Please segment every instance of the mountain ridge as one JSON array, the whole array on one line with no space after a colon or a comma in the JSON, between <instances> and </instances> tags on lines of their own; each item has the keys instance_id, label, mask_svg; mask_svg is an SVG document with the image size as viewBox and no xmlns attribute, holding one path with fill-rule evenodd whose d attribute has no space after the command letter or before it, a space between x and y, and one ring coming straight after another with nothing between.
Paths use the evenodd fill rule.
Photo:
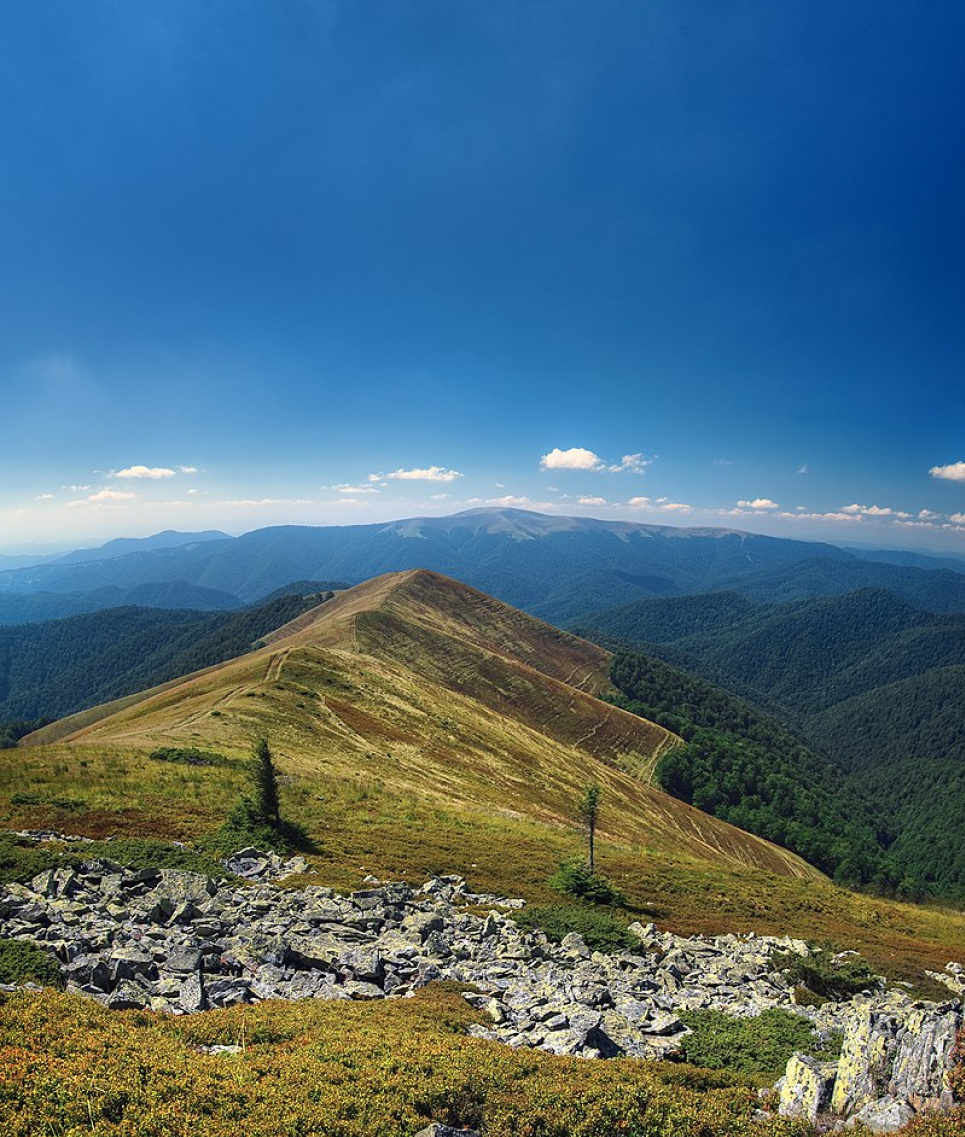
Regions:
<instances>
[{"instance_id":1,"label":"mountain ridge","mask_svg":"<svg viewBox=\"0 0 965 1137\"><path fill-rule=\"evenodd\" d=\"M587 780L600 781L613 804L605 829L614 840L651 842L678 855L807 879L818 872L790 853L675 800L645 782L661 752L678 742L671 732L596 699L590 691L605 687L608 655L597 646L542 624L460 584L423 571L386 575L352 589L276 631L258 651L41 730L23 741L28 750L57 741L86 749L194 745L197 737L227 753L246 754L255 733L270 732L284 774L300 783L322 777L355 778L360 767L382 784L454 807L509 809L543 824L566 825L571 805ZM459 670L468 658L480 677L472 694L463 688ZM512 657L507 645L529 630L529 660ZM467 613L458 638L449 634L455 598Z\"/></svg>"},{"instance_id":2,"label":"mountain ridge","mask_svg":"<svg viewBox=\"0 0 965 1137\"><path fill-rule=\"evenodd\" d=\"M424 568L451 576L555 624L641 598L729 589L760 599L780 600L849 591L865 586L888 587L919 607L938 611L965 610L965 572L870 561L829 544L766 536L728 528L684 527L550 515L515 509L479 509L444 517L426 517L366 525L338 526L274 526L233 538L215 539L169 548L129 552L113 558L0 572L0 597L14 607L39 591L92 594L97 590L177 581L233 596L248 604L295 580L340 580L356 582L389 572Z\"/></svg>"}]
</instances>

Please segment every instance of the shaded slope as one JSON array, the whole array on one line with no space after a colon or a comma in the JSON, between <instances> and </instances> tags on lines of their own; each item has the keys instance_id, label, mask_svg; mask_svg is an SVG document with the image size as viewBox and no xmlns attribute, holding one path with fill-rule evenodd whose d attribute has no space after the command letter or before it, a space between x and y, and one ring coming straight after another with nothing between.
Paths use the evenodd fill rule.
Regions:
<instances>
[{"instance_id":1,"label":"shaded slope","mask_svg":"<svg viewBox=\"0 0 965 1137\"><path fill-rule=\"evenodd\" d=\"M279 598L238 612L213 614L192 610L164 610L128 606L31 625L0 627L0 720L55 718L180 677L203 666L214 664L250 650L255 640L319 601L296 595Z\"/></svg>"},{"instance_id":2,"label":"shaded slope","mask_svg":"<svg viewBox=\"0 0 965 1137\"><path fill-rule=\"evenodd\" d=\"M603 835L705 864L747 866L782 875L810 878L816 872L789 853L680 803L624 771L649 772L662 751L677 742L670 732L593 698L606 684L607 655L597 647L561 633L457 583L423 571L382 577L347 592L280 629L263 649L115 707L57 724L31 737L35 744L67 735L77 744L113 745L144 750L160 745L204 744L244 755L254 737L267 732L286 778L308 785L350 781L362 772L386 791L436 803L447 809L481 808L557 825L569 823L574 801L589 780L602 784L610 805Z\"/></svg>"},{"instance_id":3,"label":"shaded slope","mask_svg":"<svg viewBox=\"0 0 965 1137\"><path fill-rule=\"evenodd\" d=\"M865 795L858 793L840 768L782 727L725 691L652 658L623 650L612 657L610 676L621 695L618 704L676 731L688 744L663 755L656 769L657 782L667 791L707 812L791 849L848 887L873 882L883 889L900 884L885 853L878 816Z\"/></svg>"},{"instance_id":4,"label":"shaded slope","mask_svg":"<svg viewBox=\"0 0 965 1137\"><path fill-rule=\"evenodd\" d=\"M951 897L965 896L965 846L960 823L965 805L965 615L919 611L885 589L865 589L847 595L778 605L756 605L725 593L637 603L605 613L585 623L608 643L623 640L700 674L766 708L831 757L850 776L849 791L875 804L892 869L906 894L916 896L929 891Z\"/></svg>"}]
</instances>

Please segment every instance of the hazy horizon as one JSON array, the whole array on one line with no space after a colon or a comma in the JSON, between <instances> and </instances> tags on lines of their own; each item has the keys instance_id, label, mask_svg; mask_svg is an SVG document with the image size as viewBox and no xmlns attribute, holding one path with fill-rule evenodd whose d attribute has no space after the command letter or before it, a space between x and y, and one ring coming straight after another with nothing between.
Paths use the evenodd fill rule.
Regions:
<instances>
[{"instance_id":1,"label":"hazy horizon","mask_svg":"<svg viewBox=\"0 0 965 1137\"><path fill-rule=\"evenodd\" d=\"M7 175L0 186L0 248L3 254L0 373L8 431L0 458L0 549L75 548L168 529L245 531L273 524L351 524L453 512L485 504L658 523L721 526L836 543L965 552L965 268L958 182L964 156L958 59L965 9L949 3L914 9L905 4L780 6L753 0L709 8L692 0L592 5L425 0L420 5L212 1L197 5L50 2L0 10L0 133Z\"/></svg>"}]
</instances>

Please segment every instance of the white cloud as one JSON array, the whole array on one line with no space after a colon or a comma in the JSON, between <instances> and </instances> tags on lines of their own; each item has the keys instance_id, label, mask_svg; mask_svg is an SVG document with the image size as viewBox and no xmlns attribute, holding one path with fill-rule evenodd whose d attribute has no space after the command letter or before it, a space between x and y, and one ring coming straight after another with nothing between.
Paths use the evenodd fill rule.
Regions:
<instances>
[{"instance_id":1,"label":"white cloud","mask_svg":"<svg viewBox=\"0 0 965 1137\"><path fill-rule=\"evenodd\" d=\"M507 507L523 508L534 504L529 497L513 495L505 495L499 498L490 500L489 504Z\"/></svg>"},{"instance_id":2,"label":"white cloud","mask_svg":"<svg viewBox=\"0 0 965 1137\"><path fill-rule=\"evenodd\" d=\"M490 506L500 508L516 508L540 511L552 511L560 509L558 503L552 502L539 501L523 496L509 494L496 498L485 498L474 497L465 500L464 504L468 506Z\"/></svg>"},{"instance_id":3,"label":"white cloud","mask_svg":"<svg viewBox=\"0 0 965 1137\"><path fill-rule=\"evenodd\" d=\"M737 502L737 506L742 509L757 510L768 510L780 508L778 503L766 498L759 498L751 500L742 500Z\"/></svg>"},{"instance_id":4,"label":"white cloud","mask_svg":"<svg viewBox=\"0 0 965 1137\"><path fill-rule=\"evenodd\" d=\"M578 504L585 506L606 506L608 503L605 498L596 496L580 496L578 499Z\"/></svg>"},{"instance_id":5,"label":"white cloud","mask_svg":"<svg viewBox=\"0 0 965 1137\"><path fill-rule=\"evenodd\" d=\"M333 487L338 493L355 495L364 494L376 494L380 491L373 485L362 486L347 484L339 484Z\"/></svg>"},{"instance_id":6,"label":"white cloud","mask_svg":"<svg viewBox=\"0 0 965 1137\"><path fill-rule=\"evenodd\" d=\"M919 520L926 521L932 521L936 520L941 516L939 513L926 509L921 509L917 515Z\"/></svg>"},{"instance_id":7,"label":"white cloud","mask_svg":"<svg viewBox=\"0 0 965 1137\"><path fill-rule=\"evenodd\" d=\"M369 482L380 482L383 478L393 480L417 480L435 482L452 482L465 476L460 472L453 469L448 469L438 466L433 466L426 468L401 469L385 475L369 475Z\"/></svg>"},{"instance_id":8,"label":"white cloud","mask_svg":"<svg viewBox=\"0 0 965 1137\"><path fill-rule=\"evenodd\" d=\"M233 508L241 508L284 505L313 505L313 501L309 499L277 499L266 498L257 500L248 499L232 500L217 502L215 505Z\"/></svg>"},{"instance_id":9,"label":"white cloud","mask_svg":"<svg viewBox=\"0 0 965 1137\"><path fill-rule=\"evenodd\" d=\"M545 470L576 470L617 473L626 472L643 474L649 465L653 463L653 458L645 458L642 453L624 455L618 463L609 464L593 451L578 446L565 450L555 448L540 458L540 467Z\"/></svg>"},{"instance_id":10,"label":"white cloud","mask_svg":"<svg viewBox=\"0 0 965 1137\"><path fill-rule=\"evenodd\" d=\"M652 464L653 458L645 458L642 453L623 455L619 464L607 466L607 470L612 473L629 472L642 474L648 466Z\"/></svg>"},{"instance_id":11,"label":"white cloud","mask_svg":"<svg viewBox=\"0 0 965 1137\"><path fill-rule=\"evenodd\" d=\"M868 506L865 512L867 516L874 517L893 517L906 518L911 515L893 509L889 507L881 507L876 505Z\"/></svg>"},{"instance_id":12,"label":"white cloud","mask_svg":"<svg viewBox=\"0 0 965 1137\"><path fill-rule=\"evenodd\" d=\"M155 480L164 479L176 476L176 472L173 468L159 467L149 467L142 465L133 465L119 471L112 472L111 477L130 479L148 479Z\"/></svg>"},{"instance_id":13,"label":"white cloud","mask_svg":"<svg viewBox=\"0 0 965 1137\"><path fill-rule=\"evenodd\" d=\"M445 500L449 498L450 494L443 492L431 494L430 496L430 500L439 501Z\"/></svg>"},{"instance_id":14,"label":"white cloud","mask_svg":"<svg viewBox=\"0 0 965 1137\"><path fill-rule=\"evenodd\" d=\"M798 512L782 511L776 514L768 515L786 520L803 521L827 521L861 523L864 519L862 514L853 512L835 511L825 513L815 512ZM732 510L731 514L739 514L739 510ZM797 510L803 509L798 505Z\"/></svg>"},{"instance_id":15,"label":"white cloud","mask_svg":"<svg viewBox=\"0 0 965 1137\"><path fill-rule=\"evenodd\" d=\"M692 512L694 507L689 504L669 501L666 497L654 498L639 496L630 499L627 503L629 508L664 512L685 513Z\"/></svg>"},{"instance_id":16,"label":"white cloud","mask_svg":"<svg viewBox=\"0 0 965 1137\"><path fill-rule=\"evenodd\" d=\"M89 496L88 501L94 503L129 500L136 498L138 494L127 491L119 491L105 488Z\"/></svg>"},{"instance_id":17,"label":"white cloud","mask_svg":"<svg viewBox=\"0 0 965 1137\"><path fill-rule=\"evenodd\" d=\"M935 466L929 469L929 473L933 478L956 481L965 481L965 461L959 461L954 463L942 466Z\"/></svg>"},{"instance_id":18,"label":"white cloud","mask_svg":"<svg viewBox=\"0 0 965 1137\"><path fill-rule=\"evenodd\" d=\"M593 452L584 448L575 447L565 450L555 448L540 458L540 466L544 469L585 470L602 470L605 464L601 458Z\"/></svg>"},{"instance_id":19,"label":"white cloud","mask_svg":"<svg viewBox=\"0 0 965 1137\"><path fill-rule=\"evenodd\" d=\"M950 515L949 520L956 524L960 525L965 524L965 513L954 513Z\"/></svg>"},{"instance_id":20,"label":"white cloud","mask_svg":"<svg viewBox=\"0 0 965 1137\"><path fill-rule=\"evenodd\" d=\"M186 490L186 495L197 495L199 492L199 490L195 488L191 488Z\"/></svg>"},{"instance_id":21,"label":"white cloud","mask_svg":"<svg viewBox=\"0 0 965 1137\"><path fill-rule=\"evenodd\" d=\"M92 485L63 485L60 489L70 492L86 492L92 489Z\"/></svg>"},{"instance_id":22,"label":"white cloud","mask_svg":"<svg viewBox=\"0 0 965 1137\"><path fill-rule=\"evenodd\" d=\"M180 465L176 468L180 474L187 475L197 474L199 471L198 467Z\"/></svg>"},{"instance_id":23,"label":"white cloud","mask_svg":"<svg viewBox=\"0 0 965 1137\"><path fill-rule=\"evenodd\" d=\"M50 500L54 499L55 495L51 493L44 493L36 496L35 500L42 501Z\"/></svg>"},{"instance_id":24,"label":"white cloud","mask_svg":"<svg viewBox=\"0 0 965 1137\"><path fill-rule=\"evenodd\" d=\"M798 474L805 475L809 473L809 468L807 464L802 464L796 471Z\"/></svg>"},{"instance_id":25,"label":"white cloud","mask_svg":"<svg viewBox=\"0 0 965 1137\"><path fill-rule=\"evenodd\" d=\"M910 514L887 507L883 507L876 505L871 506L854 503L841 508L841 512L857 516L885 518L892 517L902 519L910 518Z\"/></svg>"},{"instance_id":26,"label":"white cloud","mask_svg":"<svg viewBox=\"0 0 965 1137\"><path fill-rule=\"evenodd\" d=\"M103 489L82 499L65 503L67 507L75 507L93 505L100 505L132 500L137 498L137 493L107 489Z\"/></svg>"}]
</instances>

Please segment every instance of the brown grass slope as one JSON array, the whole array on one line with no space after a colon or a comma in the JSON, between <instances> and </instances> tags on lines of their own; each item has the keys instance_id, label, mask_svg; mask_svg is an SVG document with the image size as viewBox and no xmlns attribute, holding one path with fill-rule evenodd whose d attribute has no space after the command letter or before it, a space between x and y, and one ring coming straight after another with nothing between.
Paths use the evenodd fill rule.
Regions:
<instances>
[{"instance_id":1,"label":"brown grass slope","mask_svg":"<svg viewBox=\"0 0 965 1137\"><path fill-rule=\"evenodd\" d=\"M275 632L262 649L120 703L67 720L31 737L32 746L62 738L72 746L142 752L161 745L205 745L242 757L258 735L267 734L289 783L320 786L365 781L383 792L450 809L480 811L564 827L571 822L574 800L589 781L601 783L608 806L602 835L615 842L649 847L695 863L740 866L805 879L820 875L793 855L668 797L644 782L660 753L678 740L664 729L602 703L594 696L607 686L607 653L448 578L418 570L380 577L348 591Z\"/></svg>"}]
</instances>

